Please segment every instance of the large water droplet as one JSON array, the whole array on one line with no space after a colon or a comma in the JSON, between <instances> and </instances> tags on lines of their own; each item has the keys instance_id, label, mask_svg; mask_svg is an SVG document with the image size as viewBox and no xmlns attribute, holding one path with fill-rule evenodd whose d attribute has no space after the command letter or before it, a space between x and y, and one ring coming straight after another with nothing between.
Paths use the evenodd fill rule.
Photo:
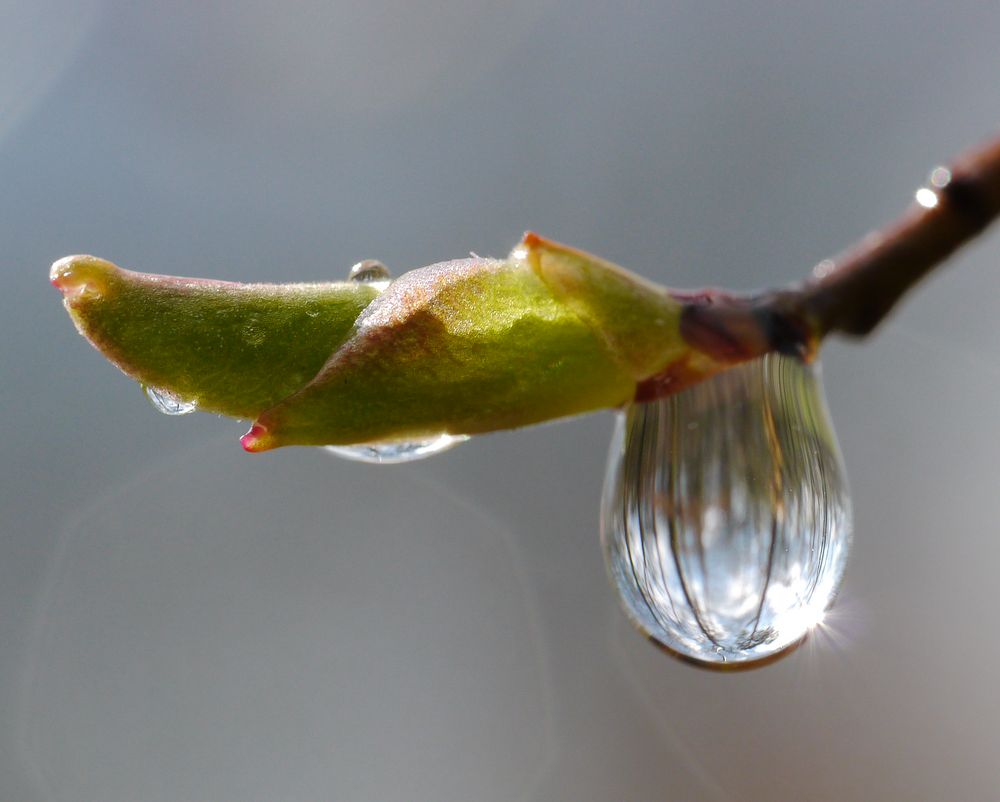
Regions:
<instances>
[{"instance_id":1,"label":"large water droplet","mask_svg":"<svg viewBox=\"0 0 1000 802\"><path fill-rule=\"evenodd\" d=\"M675 655L711 667L732 668L764 661L796 646L823 617L836 593L846 564L851 534L850 504L843 466L816 368L790 357L771 355L724 372L672 397L629 407L619 422L611 453L602 509L602 540L609 572L629 616L640 630Z\"/></svg>"},{"instance_id":2,"label":"large water droplet","mask_svg":"<svg viewBox=\"0 0 1000 802\"><path fill-rule=\"evenodd\" d=\"M165 389L144 385L143 389L152 405L161 413L167 415L184 415L195 411L197 407L196 402L184 399Z\"/></svg>"},{"instance_id":3,"label":"large water droplet","mask_svg":"<svg viewBox=\"0 0 1000 802\"><path fill-rule=\"evenodd\" d=\"M469 440L468 436L459 436L443 434L436 437L421 440L342 446L325 446L328 451L340 457L351 460L377 464L394 464L414 461L428 457L449 449L462 442Z\"/></svg>"},{"instance_id":4,"label":"large water droplet","mask_svg":"<svg viewBox=\"0 0 1000 802\"><path fill-rule=\"evenodd\" d=\"M367 259L354 264L349 272L349 280L352 281L371 285L381 292L385 290L391 282L391 273L387 267L379 261L374 259Z\"/></svg>"}]
</instances>

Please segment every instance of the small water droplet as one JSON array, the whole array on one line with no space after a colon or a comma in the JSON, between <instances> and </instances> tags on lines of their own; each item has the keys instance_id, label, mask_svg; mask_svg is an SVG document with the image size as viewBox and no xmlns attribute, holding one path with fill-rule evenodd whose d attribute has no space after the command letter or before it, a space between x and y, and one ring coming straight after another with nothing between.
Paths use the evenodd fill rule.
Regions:
<instances>
[{"instance_id":1,"label":"small water droplet","mask_svg":"<svg viewBox=\"0 0 1000 802\"><path fill-rule=\"evenodd\" d=\"M844 470L816 368L791 357L770 355L722 373L674 396L631 407L621 416L612 448L602 510L602 539L609 573L635 626L672 653L702 665L729 668L768 660L796 646L821 619L833 600L844 572L851 535L850 505Z\"/></svg>"},{"instance_id":2,"label":"small water droplet","mask_svg":"<svg viewBox=\"0 0 1000 802\"><path fill-rule=\"evenodd\" d=\"M812 273L816 279L820 279L824 278L832 273L836 267L836 263L831 259L824 259L813 267Z\"/></svg>"},{"instance_id":3,"label":"small water droplet","mask_svg":"<svg viewBox=\"0 0 1000 802\"><path fill-rule=\"evenodd\" d=\"M349 280L370 285L383 292L391 282L391 273L387 267L379 261L374 259L367 259L354 264L349 272Z\"/></svg>"},{"instance_id":4,"label":"small water droplet","mask_svg":"<svg viewBox=\"0 0 1000 802\"><path fill-rule=\"evenodd\" d=\"M184 399L165 389L144 385L143 388L148 399L157 410L163 414L172 416L188 414L195 411L197 407L196 402Z\"/></svg>"},{"instance_id":5,"label":"small water droplet","mask_svg":"<svg viewBox=\"0 0 1000 802\"><path fill-rule=\"evenodd\" d=\"M242 335L245 342L252 347L256 347L262 345L266 338L266 333L260 326L258 318L252 317L247 320L242 329Z\"/></svg>"},{"instance_id":6,"label":"small water droplet","mask_svg":"<svg viewBox=\"0 0 1000 802\"><path fill-rule=\"evenodd\" d=\"M313 318L317 317L321 314L321 310L320 305L314 301L310 302L306 305L305 312L308 317Z\"/></svg>"},{"instance_id":7,"label":"small water droplet","mask_svg":"<svg viewBox=\"0 0 1000 802\"><path fill-rule=\"evenodd\" d=\"M918 204L927 209L933 209L938 205L939 201L937 193L934 190L927 187L922 187L915 192L915 199Z\"/></svg>"},{"instance_id":8,"label":"small water droplet","mask_svg":"<svg viewBox=\"0 0 1000 802\"><path fill-rule=\"evenodd\" d=\"M952 176L951 172L947 167L939 166L930 172L929 181L932 186L937 189L945 188L951 182Z\"/></svg>"},{"instance_id":9,"label":"small water droplet","mask_svg":"<svg viewBox=\"0 0 1000 802\"><path fill-rule=\"evenodd\" d=\"M345 446L325 446L328 451L340 457L351 460L377 464L395 464L419 460L445 451L464 441L469 440L468 436L459 436L443 434L435 437L419 440Z\"/></svg>"}]
</instances>

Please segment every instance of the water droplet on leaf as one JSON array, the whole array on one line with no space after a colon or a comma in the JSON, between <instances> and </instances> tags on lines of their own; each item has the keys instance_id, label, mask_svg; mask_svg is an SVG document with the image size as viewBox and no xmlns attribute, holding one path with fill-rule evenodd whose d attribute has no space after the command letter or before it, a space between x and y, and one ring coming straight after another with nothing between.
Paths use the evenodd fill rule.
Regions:
<instances>
[{"instance_id":1,"label":"water droplet on leaf","mask_svg":"<svg viewBox=\"0 0 1000 802\"><path fill-rule=\"evenodd\" d=\"M602 509L602 540L609 572L629 616L641 631L676 655L706 666L733 668L772 658L796 646L822 618L835 596L845 567L851 535L850 504L843 465L825 404L817 368L786 356L770 355L722 373L675 396L629 407L620 419L611 453Z\"/></svg>"},{"instance_id":2,"label":"water droplet on leaf","mask_svg":"<svg viewBox=\"0 0 1000 802\"><path fill-rule=\"evenodd\" d=\"M147 397L156 410L166 415L184 415L195 411L197 407L196 402L184 399L169 391L144 384L143 388Z\"/></svg>"},{"instance_id":3,"label":"water droplet on leaf","mask_svg":"<svg viewBox=\"0 0 1000 802\"><path fill-rule=\"evenodd\" d=\"M354 264L349 272L349 281L370 284L380 291L384 291L391 282L391 273L387 267L379 261L374 259L367 259Z\"/></svg>"},{"instance_id":4,"label":"water droplet on leaf","mask_svg":"<svg viewBox=\"0 0 1000 802\"><path fill-rule=\"evenodd\" d=\"M436 437L413 441L343 446L325 446L327 450L342 458L363 462L379 464L394 464L414 461L428 457L449 449L462 442L469 440L468 436L458 436L443 434Z\"/></svg>"},{"instance_id":5,"label":"water droplet on leaf","mask_svg":"<svg viewBox=\"0 0 1000 802\"><path fill-rule=\"evenodd\" d=\"M267 337L265 331L261 328L259 320L254 317L250 317L242 329L242 334L243 338L248 345L255 347L262 345Z\"/></svg>"}]
</instances>

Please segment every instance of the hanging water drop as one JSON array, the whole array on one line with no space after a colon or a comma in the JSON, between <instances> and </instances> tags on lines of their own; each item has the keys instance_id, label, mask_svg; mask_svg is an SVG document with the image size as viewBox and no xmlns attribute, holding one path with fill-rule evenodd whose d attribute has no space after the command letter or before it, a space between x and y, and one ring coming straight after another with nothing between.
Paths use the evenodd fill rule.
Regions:
<instances>
[{"instance_id":1,"label":"hanging water drop","mask_svg":"<svg viewBox=\"0 0 1000 802\"><path fill-rule=\"evenodd\" d=\"M172 416L188 414L195 411L197 407L196 402L184 399L167 390L144 384L143 388L148 399L157 410L163 414Z\"/></svg>"},{"instance_id":2,"label":"hanging water drop","mask_svg":"<svg viewBox=\"0 0 1000 802\"><path fill-rule=\"evenodd\" d=\"M468 439L468 436L458 436L442 434L435 437L412 441L365 444L346 446L325 446L328 451L342 458L362 462L377 464L396 464L415 461L443 452Z\"/></svg>"},{"instance_id":3,"label":"hanging water drop","mask_svg":"<svg viewBox=\"0 0 1000 802\"><path fill-rule=\"evenodd\" d=\"M387 267L379 261L374 259L367 259L354 264L349 272L349 280L370 285L381 291L385 290L391 282L391 273Z\"/></svg>"},{"instance_id":4,"label":"hanging water drop","mask_svg":"<svg viewBox=\"0 0 1000 802\"><path fill-rule=\"evenodd\" d=\"M770 355L724 372L675 396L629 407L619 421L611 452L601 516L602 541L609 573L629 616L640 630L675 655L710 667L733 668L765 661L793 648L822 620L837 591L845 567L851 536L851 513L845 474L816 368L791 357Z\"/></svg>"}]
</instances>

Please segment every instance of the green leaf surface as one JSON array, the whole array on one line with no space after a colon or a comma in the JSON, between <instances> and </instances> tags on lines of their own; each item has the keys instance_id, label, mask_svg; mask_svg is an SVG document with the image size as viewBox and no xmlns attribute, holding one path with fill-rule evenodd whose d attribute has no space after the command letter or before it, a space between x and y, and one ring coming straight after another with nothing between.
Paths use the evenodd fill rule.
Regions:
<instances>
[{"instance_id":1,"label":"green leaf surface","mask_svg":"<svg viewBox=\"0 0 1000 802\"><path fill-rule=\"evenodd\" d=\"M114 364L140 382L197 403L199 409L239 418L252 418L306 384L350 332L358 315L378 293L373 287L357 283L276 284L248 284L154 275L127 271L94 256L71 256L54 264L49 278L64 294L64 304L82 334Z\"/></svg>"},{"instance_id":2,"label":"green leaf surface","mask_svg":"<svg viewBox=\"0 0 1000 802\"><path fill-rule=\"evenodd\" d=\"M630 402L638 383L683 364L690 371L692 352L679 333L683 304L662 289L610 263L529 234L505 261L472 257L406 272L381 294L372 286L354 282L280 285L244 284L133 273L91 256L68 257L54 264L51 276L79 330L116 365L139 381L196 402L200 409L257 420L242 444L256 452L279 446L391 442L442 434L472 434L521 426ZM713 369L702 355L695 355L705 370Z\"/></svg>"},{"instance_id":3,"label":"green leaf surface","mask_svg":"<svg viewBox=\"0 0 1000 802\"><path fill-rule=\"evenodd\" d=\"M351 337L332 357L309 385L264 413L242 443L251 451L292 444L378 442L443 434L469 434L518 427L628 402L644 369L652 372L674 357L665 334L678 329L679 307L664 291L606 264L588 260L580 254L529 235L507 261L464 259L411 271L392 284L360 317ZM649 337L659 340L659 363L647 355Z\"/></svg>"}]
</instances>

